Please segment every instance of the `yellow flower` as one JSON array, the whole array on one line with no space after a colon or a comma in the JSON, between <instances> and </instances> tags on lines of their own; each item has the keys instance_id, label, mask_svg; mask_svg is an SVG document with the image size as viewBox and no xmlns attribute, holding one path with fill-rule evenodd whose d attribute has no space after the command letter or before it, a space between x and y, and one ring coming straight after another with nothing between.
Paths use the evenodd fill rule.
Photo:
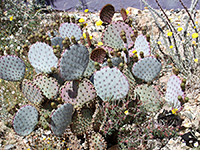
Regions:
<instances>
[{"instance_id":1,"label":"yellow flower","mask_svg":"<svg viewBox=\"0 0 200 150\"><path fill-rule=\"evenodd\" d=\"M187 33L187 36L190 36L190 33Z\"/></svg>"},{"instance_id":2,"label":"yellow flower","mask_svg":"<svg viewBox=\"0 0 200 150\"><path fill-rule=\"evenodd\" d=\"M30 150L30 148L26 149L29 150Z\"/></svg>"},{"instance_id":3,"label":"yellow flower","mask_svg":"<svg viewBox=\"0 0 200 150\"><path fill-rule=\"evenodd\" d=\"M46 137L44 137L43 140L46 140Z\"/></svg>"},{"instance_id":4,"label":"yellow flower","mask_svg":"<svg viewBox=\"0 0 200 150\"><path fill-rule=\"evenodd\" d=\"M198 59L197 58L193 60L195 61L193 62L198 63Z\"/></svg>"},{"instance_id":5,"label":"yellow flower","mask_svg":"<svg viewBox=\"0 0 200 150\"><path fill-rule=\"evenodd\" d=\"M198 33L193 33L192 36L193 40L194 39L198 37Z\"/></svg>"},{"instance_id":6,"label":"yellow flower","mask_svg":"<svg viewBox=\"0 0 200 150\"><path fill-rule=\"evenodd\" d=\"M134 54L137 53L137 50L135 50L131 52Z\"/></svg>"},{"instance_id":7,"label":"yellow flower","mask_svg":"<svg viewBox=\"0 0 200 150\"><path fill-rule=\"evenodd\" d=\"M47 143L48 144L50 144L49 140Z\"/></svg>"},{"instance_id":8,"label":"yellow flower","mask_svg":"<svg viewBox=\"0 0 200 150\"><path fill-rule=\"evenodd\" d=\"M161 41L158 41L157 44L160 45L161 43Z\"/></svg>"},{"instance_id":9,"label":"yellow flower","mask_svg":"<svg viewBox=\"0 0 200 150\"><path fill-rule=\"evenodd\" d=\"M196 29L196 26L192 27L195 29Z\"/></svg>"},{"instance_id":10,"label":"yellow flower","mask_svg":"<svg viewBox=\"0 0 200 150\"><path fill-rule=\"evenodd\" d=\"M172 49L173 47L173 45L169 45L171 46L168 48Z\"/></svg>"},{"instance_id":11,"label":"yellow flower","mask_svg":"<svg viewBox=\"0 0 200 150\"><path fill-rule=\"evenodd\" d=\"M91 39L94 37L90 36L90 40Z\"/></svg>"},{"instance_id":12,"label":"yellow flower","mask_svg":"<svg viewBox=\"0 0 200 150\"><path fill-rule=\"evenodd\" d=\"M126 115L130 114L129 113L127 109L124 113Z\"/></svg>"},{"instance_id":13,"label":"yellow flower","mask_svg":"<svg viewBox=\"0 0 200 150\"><path fill-rule=\"evenodd\" d=\"M28 68L26 68L26 71L28 71Z\"/></svg>"},{"instance_id":14,"label":"yellow flower","mask_svg":"<svg viewBox=\"0 0 200 150\"><path fill-rule=\"evenodd\" d=\"M50 138L47 139L50 140Z\"/></svg>"},{"instance_id":15,"label":"yellow flower","mask_svg":"<svg viewBox=\"0 0 200 150\"><path fill-rule=\"evenodd\" d=\"M192 41L192 45L195 45L196 47L196 41Z\"/></svg>"},{"instance_id":16,"label":"yellow flower","mask_svg":"<svg viewBox=\"0 0 200 150\"><path fill-rule=\"evenodd\" d=\"M130 11L126 10L126 13L129 14L129 12Z\"/></svg>"},{"instance_id":17,"label":"yellow flower","mask_svg":"<svg viewBox=\"0 0 200 150\"><path fill-rule=\"evenodd\" d=\"M86 26L88 26L88 23L83 24Z\"/></svg>"},{"instance_id":18,"label":"yellow flower","mask_svg":"<svg viewBox=\"0 0 200 150\"><path fill-rule=\"evenodd\" d=\"M182 16L178 16L178 19L182 18L180 17Z\"/></svg>"},{"instance_id":19,"label":"yellow flower","mask_svg":"<svg viewBox=\"0 0 200 150\"><path fill-rule=\"evenodd\" d=\"M179 26L180 26L180 24L176 24Z\"/></svg>"},{"instance_id":20,"label":"yellow flower","mask_svg":"<svg viewBox=\"0 0 200 150\"><path fill-rule=\"evenodd\" d=\"M69 150L69 148L66 149Z\"/></svg>"},{"instance_id":21,"label":"yellow flower","mask_svg":"<svg viewBox=\"0 0 200 150\"><path fill-rule=\"evenodd\" d=\"M195 24L198 24L198 21L196 21Z\"/></svg>"},{"instance_id":22,"label":"yellow flower","mask_svg":"<svg viewBox=\"0 0 200 150\"><path fill-rule=\"evenodd\" d=\"M172 110L172 114L175 114L176 115L178 110L179 109L175 108Z\"/></svg>"},{"instance_id":23,"label":"yellow flower","mask_svg":"<svg viewBox=\"0 0 200 150\"><path fill-rule=\"evenodd\" d=\"M87 9L85 9L84 12L86 13L90 10Z\"/></svg>"},{"instance_id":24,"label":"yellow flower","mask_svg":"<svg viewBox=\"0 0 200 150\"><path fill-rule=\"evenodd\" d=\"M181 28L180 26L177 30L178 32L179 30L179 32L183 30L182 26Z\"/></svg>"},{"instance_id":25,"label":"yellow flower","mask_svg":"<svg viewBox=\"0 0 200 150\"><path fill-rule=\"evenodd\" d=\"M101 26L103 22L100 20L96 22L97 27L98 26Z\"/></svg>"},{"instance_id":26,"label":"yellow flower","mask_svg":"<svg viewBox=\"0 0 200 150\"><path fill-rule=\"evenodd\" d=\"M102 42L98 42L98 46L100 46L104 44Z\"/></svg>"},{"instance_id":27,"label":"yellow flower","mask_svg":"<svg viewBox=\"0 0 200 150\"><path fill-rule=\"evenodd\" d=\"M86 21L82 18L80 18L79 21L81 23L85 22Z\"/></svg>"},{"instance_id":28,"label":"yellow flower","mask_svg":"<svg viewBox=\"0 0 200 150\"><path fill-rule=\"evenodd\" d=\"M172 32L168 32L167 34L168 36L172 36L173 33Z\"/></svg>"},{"instance_id":29,"label":"yellow flower","mask_svg":"<svg viewBox=\"0 0 200 150\"><path fill-rule=\"evenodd\" d=\"M83 37L86 38L86 33L83 33Z\"/></svg>"},{"instance_id":30,"label":"yellow flower","mask_svg":"<svg viewBox=\"0 0 200 150\"><path fill-rule=\"evenodd\" d=\"M9 18L11 22L13 20L13 16L12 16Z\"/></svg>"},{"instance_id":31,"label":"yellow flower","mask_svg":"<svg viewBox=\"0 0 200 150\"><path fill-rule=\"evenodd\" d=\"M144 9L148 9L148 7L144 7Z\"/></svg>"}]
</instances>

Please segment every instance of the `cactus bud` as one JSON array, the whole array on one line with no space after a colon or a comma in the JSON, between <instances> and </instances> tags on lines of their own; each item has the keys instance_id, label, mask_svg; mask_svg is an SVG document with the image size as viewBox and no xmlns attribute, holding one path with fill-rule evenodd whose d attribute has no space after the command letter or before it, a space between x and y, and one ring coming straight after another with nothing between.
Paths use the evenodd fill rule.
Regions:
<instances>
[{"instance_id":1,"label":"cactus bud","mask_svg":"<svg viewBox=\"0 0 200 150\"><path fill-rule=\"evenodd\" d=\"M144 58L144 52L142 51L140 51L140 57L143 58Z\"/></svg>"}]
</instances>

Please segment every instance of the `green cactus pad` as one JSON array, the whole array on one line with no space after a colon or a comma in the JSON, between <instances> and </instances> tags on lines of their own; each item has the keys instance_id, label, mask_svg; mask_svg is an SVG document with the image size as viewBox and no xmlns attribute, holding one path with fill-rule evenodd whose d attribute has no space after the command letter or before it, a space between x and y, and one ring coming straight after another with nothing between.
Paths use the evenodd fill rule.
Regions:
<instances>
[{"instance_id":1,"label":"green cactus pad","mask_svg":"<svg viewBox=\"0 0 200 150\"><path fill-rule=\"evenodd\" d=\"M131 35L134 34L134 33L131 27L123 22L117 21L119 22L114 22L108 26L104 32L103 31L102 41L105 45L111 47L111 48L122 49L125 47L131 48L133 44L134 44L131 38ZM120 34L122 30L125 31L126 34L127 44L124 44L123 40L121 39Z\"/></svg>"},{"instance_id":2,"label":"green cactus pad","mask_svg":"<svg viewBox=\"0 0 200 150\"><path fill-rule=\"evenodd\" d=\"M161 109L162 105L161 96L157 90L153 86L149 86L146 84L142 85L140 85L135 88L134 92L135 98L138 95L140 97L140 101L142 102L141 106L147 110L145 111L152 112L157 112Z\"/></svg>"},{"instance_id":3,"label":"green cactus pad","mask_svg":"<svg viewBox=\"0 0 200 150\"><path fill-rule=\"evenodd\" d=\"M93 73L95 70L94 61L93 61L90 59L88 63L87 67L84 72L83 76L86 77L90 77Z\"/></svg>"},{"instance_id":4,"label":"green cactus pad","mask_svg":"<svg viewBox=\"0 0 200 150\"><path fill-rule=\"evenodd\" d=\"M80 37L82 37L82 31L79 26L73 23L64 23L60 25L59 32L62 38L66 38L64 37L72 38L70 37L74 36L76 40L80 40Z\"/></svg>"},{"instance_id":5,"label":"green cactus pad","mask_svg":"<svg viewBox=\"0 0 200 150\"><path fill-rule=\"evenodd\" d=\"M146 57L142 59L141 59L136 63L133 65L132 69L132 73L138 78L142 79L147 82L150 82L151 81L158 76L161 70L162 66L162 64L155 58L151 56L150 57Z\"/></svg>"},{"instance_id":6,"label":"green cactus pad","mask_svg":"<svg viewBox=\"0 0 200 150\"><path fill-rule=\"evenodd\" d=\"M54 54L53 52L53 48L45 43L39 42L37 42L31 46L28 54L28 58L32 66L38 71L46 73L50 73L51 72L51 68L54 67L56 68L57 67L58 59Z\"/></svg>"},{"instance_id":7,"label":"green cactus pad","mask_svg":"<svg viewBox=\"0 0 200 150\"><path fill-rule=\"evenodd\" d=\"M77 81L71 81L64 83L66 84L62 86L60 90L60 94L62 98L66 103L70 103L76 106L78 106L82 105L87 102L95 98L96 97L96 93L93 84L87 79L83 79L81 82Z\"/></svg>"},{"instance_id":8,"label":"green cactus pad","mask_svg":"<svg viewBox=\"0 0 200 150\"><path fill-rule=\"evenodd\" d=\"M101 99L105 101L111 99L111 98L115 99L119 99L124 98L127 94L129 90L129 84L127 78L123 75L125 74L121 73L119 69L115 67L111 68L107 67L104 67L94 73L94 84L97 94Z\"/></svg>"},{"instance_id":9,"label":"green cactus pad","mask_svg":"<svg viewBox=\"0 0 200 150\"><path fill-rule=\"evenodd\" d=\"M99 63L103 63L105 60L106 55L106 51L102 48L95 48L91 53L90 55L90 59L94 61Z\"/></svg>"},{"instance_id":10,"label":"green cactus pad","mask_svg":"<svg viewBox=\"0 0 200 150\"><path fill-rule=\"evenodd\" d=\"M92 119L93 111L92 113L91 109L87 108L83 108L82 107L81 112L75 112L73 115L72 120L71 131L76 135L81 135L87 131L90 127Z\"/></svg>"},{"instance_id":11,"label":"green cactus pad","mask_svg":"<svg viewBox=\"0 0 200 150\"><path fill-rule=\"evenodd\" d=\"M110 5L112 4L108 4L106 5L101 9L100 14L100 18L103 22L107 23L111 23L113 17L115 12L115 10L114 6Z\"/></svg>"},{"instance_id":12,"label":"green cactus pad","mask_svg":"<svg viewBox=\"0 0 200 150\"><path fill-rule=\"evenodd\" d=\"M89 149L92 150L102 150L107 149L107 144L104 138L100 133L92 132L90 136L89 134L90 137L89 142Z\"/></svg>"},{"instance_id":13,"label":"green cactus pad","mask_svg":"<svg viewBox=\"0 0 200 150\"><path fill-rule=\"evenodd\" d=\"M147 41L145 36L143 35L139 35L136 39L134 46L134 50L136 50L138 55L139 54L141 53L139 52L143 52L144 54L144 56L149 56L151 52L150 51L150 45Z\"/></svg>"},{"instance_id":14,"label":"green cactus pad","mask_svg":"<svg viewBox=\"0 0 200 150\"><path fill-rule=\"evenodd\" d=\"M28 100L34 104L38 105L42 103L43 99L42 93L40 88L39 88L31 81L27 81L29 80L24 79L22 83L22 92L27 99Z\"/></svg>"},{"instance_id":15,"label":"green cactus pad","mask_svg":"<svg viewBox=\"0 0 200 150\"><path fill-rule=\"evenodd\" d=\"M1 56L0 59L0 78L8 81L19 81L23 79L25 74L25 70L26 68L25 64L21 59L16 56L11 55L7 55L5 56Z\"/></svg>"},{"instance_id":16,"label":"green cactus pad","mask_svg":"<svg viewBox=\"0 0 200 150\"><path fill-rule=\"evenodd\" d=\"M53 132L56 136L61 136L63 134L67 127L71 122L73 110L73 106L70 104L63 104L62 106L58 108L55 112L52 113L51 120L51 128Z\"/></svg>"},{"instance_id":17,"label":"green cactus pad","mask_svg":"<svg viewBox=\"0 0 200 150\"><path fill-rule=\"evenodd\" d=\"M167 84L167 88L166 92L165 99L169 104L171 104L172 107L177 108L177 109L181 107L181 103L178 99L178 96L181 96L184 100L184 93L181 88L181 86L180 86L182 82L180 78L178 76L174 75L172 75L169 79Z\"/></svg>"},{"instance_id":18,"label":"green cactus pad","mask_svg":"<svg viewBox=\"0 0 200 150\"><path fill-rule=\"evenodd\" d=\"M63 46L62 41L65 40L61 37L55 37L51 39L51 46L55 46L59 45L62 50L63 48Z\"/></svg>"},{"instance_id":19,"label":"green cactus pad","mask_svg":"<svg viewBox=\"0 0 200 150\"><path fill-rule=\"evenodd\" d=\"M70 81L75 80L81 78L84 72L87 67L89 60L89 52L85 46L77 44L78 45L75 45L71 46L69 50L65 50L61 57L59 65L60 73L61 77L65 80Z\"/></svg>"},{"instance_id":20,"label":"green cactus pad","mask_svg":"<svg viewBox=\"0 0 200 150\"><path fill-rule=\"evenodd\" d=\"M51 77L47 77L41 74L39 75L38 75L34 78L33 83L37 85L41 90L42 91L44 96L49 99L53 99L56 98L59 90L59 85L56 79Z\"/></svg>"},{"instance_id":21,"label":"green cactus pad","mask_svg":"<svg viewBox=\"0 0 200 150\"><path fill-rule=\"evenodd\" d=\"M118 67L120 63L124 62L123 61L122 58L118 57L115 57L111 58L111 61L113 66ZM104 63L103 64L102 66L108 66L108 62L107 61Z\"/></svg>"},{"instance_id":22,"label":"green cactus pad","mask_svg":"<svg viewBox=\"0 0 200 150\"><path fill-rule=\"evenodd\" d=\"M36 108L30 105L27 105L19 109L14 118L13 122L13 126L16 133L22 136L25 136L31 133L34 129L38 122L38 112Z\"/></svg>"}]
</instances>

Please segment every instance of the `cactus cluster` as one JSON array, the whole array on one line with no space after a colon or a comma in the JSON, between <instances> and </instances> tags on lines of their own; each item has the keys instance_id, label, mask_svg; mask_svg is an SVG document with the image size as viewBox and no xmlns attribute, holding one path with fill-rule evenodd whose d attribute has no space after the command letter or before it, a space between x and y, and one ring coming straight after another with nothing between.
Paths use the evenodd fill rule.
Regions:
<instances>
[{"instance_id":1,"label":"cactus cluster","mask_svg":"<svg viewBox=\"0 0 200 150\"><path fill-rule=\"evenodd\" d=\"M165 102L169 103L173 109L176 108L180 109L186 101L185 94L185 80L181 80L176 70L169 79L164 99L159 89L159 79L162 69L162 59L160 59L152 53L146 29L135 31L132 24L132 20L128 17L124 9L121 10L123 20L115 22L111 20L116 10L110 3L102 8L100 14L100 18L105 24L101 39L103 44L102 46L97 45L97 41L91 40L88 32L86 35L87 43L82 36L85 29L83 23L76 24L77 20L73 17L65 16L54 22L50 27L46 26L44 30L39 34L29 36L28 56L29 64L33 67L36 74L32 80L24 78L26 71L26 65L22 59L16 56L8 55L0 57L0 78L4 80L20 82L20 88L24 96L30 104L19 108L13 120L13 127L16 133L20 135L25 136L33 132L36 126L41 127L46 130L50 128L55 136L61 137L67 133L66 129L70 130L69 141L69 148L80 149L84 147L80 142L83 138L87 149L106 149L108 146L109 137L116 136L121 148L128 149L139 147L141 143L146 144L147 135L151 135L151 138L162 138L169 133L165 130L155 130L156 127L152 127L155 132L148 131L147 118L153 116L161 110ZM139 139L139 136L143 136L143 140L134 142L133 139ZM169 127L171 133L171 128Z\"/></svg>"}]
</instances>

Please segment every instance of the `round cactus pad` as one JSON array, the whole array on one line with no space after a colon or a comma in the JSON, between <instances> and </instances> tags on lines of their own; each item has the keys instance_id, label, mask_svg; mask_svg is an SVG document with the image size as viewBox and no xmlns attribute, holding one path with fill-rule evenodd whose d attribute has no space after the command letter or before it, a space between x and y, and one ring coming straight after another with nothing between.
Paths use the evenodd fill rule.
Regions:
<instances>
[{"instance_id":1,"label":"round cactus pad","mask_svg":"<svg viewBox=\"0 0 200 150\"><path fill-rule=\"evenodd\" d=\"M23 79L25 74L25 70L26 68L25 64L21 59L16 56L11 55L7 55L5 56L1 56L0 59L0 78L8 81L19 81Z\"/></svg>"},{"instance_id":2,"label":"round cactus pad","mask_svg":"<svg viewBox=\"0 0 200 150\"><path fill-rule=\"evenodd\" d=\"M151 81L156 77L158 76L161 70L162 66L162 64L155 58L151 56L150 57L146 57L142 59L141 59L136 63L133 65L132 70L133 74L138 78L145 80L146 82L150 82Z\"/></svg>"},{"instance_id":3,"label":"round cactus pad","mask_svg":"<svg viewBox=\"0 0 200 150\"><path fill-rule=\"evenodd\" d=\"M51 71L51 68L54 67L56 68L57 67L58 59L54 54L53 52L53 48L45 43L40 42L36 42L38 43L33 44L30 48L28 55L29 60L32 66L36 69L41 72L48 73L52 72Z\"/></svg>"},{"instance_id":4,"label":"round cactus pad","mask_svg":"<svg viewBox=\"0 0 200 150\"><path fill-rule=\"evenodd\" d=\"M66 129L67 127L71 122L73 110L73 106L70 104L66 104L68 103L64 104L60 107L54 112L53 113L51 117L51 128L54 134L58 136L62 135Z\"/></svg>"},{"instance_id":5,"label":"round cactus pad","mask_svg":"<svg viewBox=\"0 0 200 150\"><path fill-rule=\"evenodd\" d=\"M60 60L60 71L61 77L65 80L71 81L74 80L78 79L82 76L84 72L87 67L89 60L89 52L85 46L77 44L78 45L75 45L71 46L69 50L65 50Z\"/></svg>"},{"instance_id":6,"label":"round cactus pad","mask_svg":"<svg viewBox=\"0 0 200 150\"><path fill-rule=\"evenodd\" d=\"M67 38L72 38L70 37L74 36L76 40L80 40L80 38L82 35L82 31L79 26L73 23L64 23L60 25L59 32L62 38L69 37Z\"/></svg>"},{"instance_id":7,"label":"round cactus pad","mask_svg":"<svg viewBox=\"0 0 200 150\"><path fill-rule=\"evenodd\" d=\"M100 18L103 22L107 23L111 23L113 17L115 12L115 10L114 6L110 5L112 4L108 4L106 5L101 9L100 14Z\"/></svg>"},{"instance_id":8,"label":"round cactus pad","mask_svg":"<svg viewBox=\"0 0 200 150\"><path fill-rule=\"evenodd\" d=\"M121 49L119 48L123 49L125 45L123 41L120 36L120 34L122 30L125 31L127 40L128 48L129 48L134 44L131 38L131 35L134 34L134 33L131 27L128 27L130 26L124 23L125 22L117 21L119 22L114 22L107 27L103 34L102 41L105 45L110 47L112 48Z\"/></svg>"},{"instance_id":9,"label":"round cactus pad","mask_svg":"<svg viewBox=\"0 0 200 150\"><path fill-rule=\"evenodd\" d=\"M106 55L106 51L102 48L97 48L93 50L90 55L90 59L96 62L103 63L105 59Z\"/></svg>"},{"instance_id":10,"label":"round cactus pad","mask_svg":"<svg viewBox=\"0 0 200 150\"><path fill-rule=\"evenodd\" d=\"M162 105L161 100L161 96L157 90L152 86L149 86L146 84L138 86L137 86L134 91L135 98L137 94L138 95L140 99L140 100L142 103L143 108L144 108L149 112L156 112L160 110Z\"/></svg>"},{"instance_id":11,"label":"round cactus pad","mask_svg":"<svg viewBox=\"0 0 200 150\"><path fill-rule=\"evenodd\" d=\"M22 92L27 99L34 104L38 105L39 103L40 105L43 100L42 92L41 92L40 88L39 88L31 81L27 81L29 80L24 79L22 83Z\"/></svg>"},{"instance_id":12,"label":"round cactus pad","mask_svg":"<svg viewBox=\"0 0 200 150\"><path fill-rule=\"evenodd\" d=\"M134 47L134 50L136 50L138 55L139 53L140 55L141 50L144 54L144 56L149 56L150 54L150 46L146 39L147 38L143 35L139 35L136 39Z\"/></svg>"},{"instance_id":13,"label":"round cactus pad","mask_svg":"<svg viewBox=\"0 0 200 150\"><path fill-rule=\"evenodd\" d=\"M49 78L41 74L39 75L37 75L33 81L33 83L34 83L40 88L43 93L43 95L47 97L48 99L52 99L56 98L57 94L58 94L59 86L58 82L56 81L57 80L51 77Z\"/></svg>"},{"instance_id":14,"label":"round cactus pad","mask_svg":"<svg viewBox=\"0 0 200 150\"><path fill-rule=\"evenodd\" d=\"M166 92L165 99L168 103L172 105L172 107L177 108L179 108L181 105L180 101L178 100L178 96L182 96L183 100L184 98L184 93L181 88L181 86L180 86L182 82L180 78L175 75L172 75L169 79L167 84L167 88Z\"/></svg>"},{"instance_id":15,"label":"round cactus pad","mask_svg":"<svg viewBox=\"0 0 200 150\"><path fill-rule=\"evenodd\" d=\"M74 105L81 105L95 98L96 96L96 92L93 85L88 79L85 79L80 82L75 80L73 81L65 82L67 83L63 86L62 86L60 90L60 94L62 98L66 103L70 103Z\"/></svg>"},{"instance_id":16,"label":"round cactus pad","mask_svg":"<svg viewBox=\"0 0 200 150\"><path fill-rule=\"evenodd\" d=\"M30 105L27 105L25 106L20 109L19 109L14 118L13 122L13 126L16 133L20 135L25 136L31 133L34 129L38 122L38 112L36 108Z\"/></svg>"},{"instance_id":17,"label":"round cactus pad","mask_svg":"<svg viewBox=\"0 0 200 150\"><path fill-rule=\"evenodd\" d=\"M94 84L97 94L101 99L105 101L113 98L114 99L119 99L124 98L127 94L129 90L129 84L127 78L123 75L125 74L121 73L119 69L115 67L111 68L107 67L104 67L97 71L94 73Z\"/></svg>"}]
</instances>

